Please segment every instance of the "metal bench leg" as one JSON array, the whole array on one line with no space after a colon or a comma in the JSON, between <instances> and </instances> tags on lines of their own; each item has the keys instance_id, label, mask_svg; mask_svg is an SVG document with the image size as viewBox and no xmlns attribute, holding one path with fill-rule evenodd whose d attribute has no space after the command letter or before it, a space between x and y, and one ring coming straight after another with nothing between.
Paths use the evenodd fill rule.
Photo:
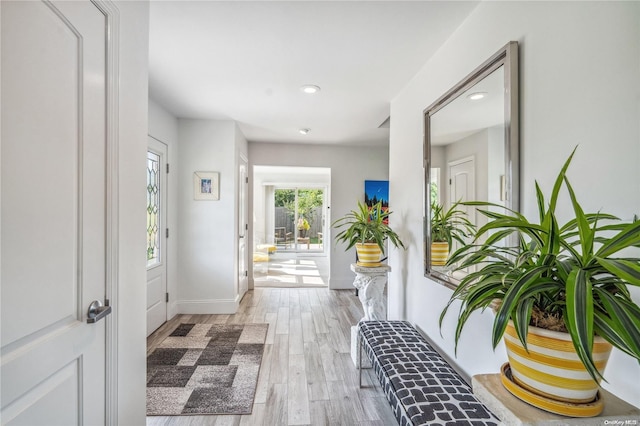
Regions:
<instances>
[{"instance_id":1,"label":"metal bench leg","mask_svg":"<svg viewBox=\"0 0 640 426\"><path fill-rule=\"evenodd\" d=\"M357 340L358 348L358 360L359 380L359 387L362 388L362 338L361 336L359 326L358 328Z\"/></svg>"}]
</instances>

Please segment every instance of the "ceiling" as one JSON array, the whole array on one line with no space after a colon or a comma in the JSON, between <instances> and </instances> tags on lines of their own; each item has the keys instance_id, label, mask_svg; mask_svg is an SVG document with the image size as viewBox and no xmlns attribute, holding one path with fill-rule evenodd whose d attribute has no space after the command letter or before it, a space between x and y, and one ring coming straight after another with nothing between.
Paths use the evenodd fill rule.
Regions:
<instances>
[{"instance_id":1,"label":"ceiling","mask_svg":"<svg viewBox=\"0 0 640 426\"><path fill-rule=\"evenodd\" d=\"M461 140L473 134L491 127L504 124L505 120L504 102L505 98L504 79L504 68L500 67L461 94L431 116L431 146L444 145ZM469 99L469 95L483 92L484 97L478 100Z\"/></svg>"},{"instance_id":2,"label":"ceiling","mask_svg":"<svg viewBox=\"0 0 640 426\"><path fill-rule=\"evenodd\" d=\"M150 96L178 118L235 120L248 141L257 142L312 143L376 146L388 145L389 129L383 123L388 119L390 102L478 4L478 2L438 1L294 1L288 2L266 1L152 1L150 8L150 45L149 64ZM303 93L299 88L306 84L320 85L320 92L312 95ZM298 132L301 128L311 129L305 136Z\"/></svg>"}]
</instances>

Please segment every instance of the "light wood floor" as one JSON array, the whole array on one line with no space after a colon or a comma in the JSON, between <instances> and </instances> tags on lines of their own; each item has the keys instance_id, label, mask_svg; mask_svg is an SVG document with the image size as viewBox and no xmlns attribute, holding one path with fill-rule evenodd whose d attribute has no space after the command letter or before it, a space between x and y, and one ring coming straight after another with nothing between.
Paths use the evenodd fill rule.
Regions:
<instances>
[{"instance_id":1,"label":"light wood floor","mask_svg":"<svg viewBox=\"0 0 640 426\"><path fill-rule=\"evenodd\" d=\"M291 288L257 288L245 294L237 314L231 315L177 315L149 337L147 343L149 353L181 322L240 324L238 323L270 323L253 408L252 415L182 416L147 417L147 426L182 425L196 426L201 425L372 425L389 426L397 424L387 401L371 370L363 370L363 388L358 387L358 371L353 364L350 355L350 329L363 315L361 305L353 290L329 290L325 288L295 289Z\"/></svg>"},{"instance_id":2,"label":"light wood floor","mask_svg":"<svg viewBox=\"0 0 640 426\"><path fill-rule=\"evenodd\" d=\"M297 288L328 287L330 271L328 256L313 256L297 253L289 253L277 252L268 257L268 262L254 263L254 287L261 287Z\"/></svg>"}]
</instances>

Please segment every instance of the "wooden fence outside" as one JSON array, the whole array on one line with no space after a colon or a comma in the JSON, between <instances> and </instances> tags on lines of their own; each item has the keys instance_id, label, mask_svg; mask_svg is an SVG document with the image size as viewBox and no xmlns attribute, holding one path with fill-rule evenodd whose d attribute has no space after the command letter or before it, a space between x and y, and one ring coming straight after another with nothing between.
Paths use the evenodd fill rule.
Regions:
<instances>
[{"instance_id":1,"label":"wooden fence outside","mask_svg":"<svg viewBox=\"0 0 640 426\"><path fill-rule=\"evenodd\" d=\"M287 232L291 232L296 236L297 230L295 224L293 223L294 219L292 214L284 207L275 207L275 228L285 227ZM317 207L307 219L310 225L310 228L306 234L310 237L315 238L319 232L323 232L322 219L322 209Z\"/></svg>"}]
</instances>

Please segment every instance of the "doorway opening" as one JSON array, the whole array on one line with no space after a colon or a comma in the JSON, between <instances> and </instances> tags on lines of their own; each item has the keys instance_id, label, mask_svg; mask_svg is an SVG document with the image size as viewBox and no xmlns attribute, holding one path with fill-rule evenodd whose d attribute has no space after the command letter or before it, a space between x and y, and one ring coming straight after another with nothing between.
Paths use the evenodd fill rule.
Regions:
<instances>
[{"instance_id":1,"label":"doorway opening","mask_svg":"<svg viewBox=\"0 0 640 426\"><path fill-rule=\"evenodd\" d=\"M326 243L327 229L330 220L328 216L329 208L330 169L314 167L298 167L254 166L253 174L254 188L253 219L253 263L252 276L255 287L327 287L329 279L329 247Z\"/></svg>"}]
</instances>

